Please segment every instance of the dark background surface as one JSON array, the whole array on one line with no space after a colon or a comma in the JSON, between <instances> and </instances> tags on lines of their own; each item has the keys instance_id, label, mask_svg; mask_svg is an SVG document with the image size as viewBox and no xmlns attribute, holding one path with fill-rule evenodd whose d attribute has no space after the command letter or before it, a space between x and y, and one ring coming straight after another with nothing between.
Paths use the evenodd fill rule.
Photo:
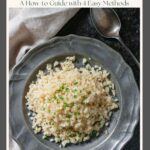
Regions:
<instances>
[{"instance_id":1,"label":"dark background surface","mask_svg":"<svg viewBox=\"0 0 150 150\"><path fill-rule=\"evenodd\" d=\"M89 9L81 9L64 27L57 35L58 36L64 36L69 34L73 34L90 37L95 38L102 41L107 44L121 54L127 63L129 64L133 71L136 80L138 85L139 85L139 70L134 62L132 58L124 49L118 41L114 39L107 39L98 34L91 21ZM136 8L128 8L130 9L124 8L117 8L115 10L119 16L122 24L122 27L120 31L120 35L125 43L136 57L139 61L140 53L140 41L139 43L140 37L140 13L140 9ZM140 142L139 122L137 126L136 126L134 134L132 139L127 143L123 149L124 150L139 150L140 148Z\"/></svg>"}]
</instances>

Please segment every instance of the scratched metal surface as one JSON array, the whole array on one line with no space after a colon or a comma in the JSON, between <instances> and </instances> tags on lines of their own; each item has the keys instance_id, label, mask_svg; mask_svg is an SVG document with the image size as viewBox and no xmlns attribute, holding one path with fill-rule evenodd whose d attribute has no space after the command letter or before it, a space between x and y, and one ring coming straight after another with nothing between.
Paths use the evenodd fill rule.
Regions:
<instances>
[{"instance_id":1,"label":"scratched metal surface","mask_svg":"<svg viewBox=\"0 0 150 150\"><path fill-rule=\"evenodd\" d=\"M53 59L61 57L65 55L69 55L76 54L82 56L91 57L96 63L101 64L110 71L114 81L117 90L117 94L120 100L120 110L114 113L110 127L108 128L109 134L102 134L97 138L93 139L89 142L83 143L76 145L72 145L62 149L71 150L107 150L105 149L114 150L120 150L133 135L134 129L138 121L139 115L139 91L132 72L131 68L128 66L120 55L112 49L103 43L97 40L90 38L83 37L72 35L62 37L57 37L38 46L30 50L16 66L12 70L10 74L10 124L12 132L13 137L17 142L20 146L22 150L49 150L60 150L59 145L48 141L42 140L41 135L34 135L32 130L31 125L26 114L25 106L25 102L24 96L27 90L27 86L30 80L32 80L36 71L47 63Z\"/></svg>"}]
</instances>

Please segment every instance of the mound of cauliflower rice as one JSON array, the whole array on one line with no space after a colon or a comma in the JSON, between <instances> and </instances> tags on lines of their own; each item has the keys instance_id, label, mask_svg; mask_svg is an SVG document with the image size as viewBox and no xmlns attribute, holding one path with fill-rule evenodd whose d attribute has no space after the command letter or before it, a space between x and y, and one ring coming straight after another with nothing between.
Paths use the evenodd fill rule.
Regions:
<instances>
[{"instance_id":1,"label":"mound of cauliflower rice","mask_svg":"<svg viewBox=\"0 0 150 150\"><path fill-rule=\"evenodd\" d=\"M32 121L32 127L35 133L43 133L43 138L46 139L50 136L50 142L55 141L56 143L60 143L60 147L64 147L66 144L73 143L78 143L89 140L94 132L98 136L104 126L108 126L112 111L118 108L118 100L115 96L115 89L114 85L110 79L110 75L108 71L96 65L91 67L86 58L83 58L83 67L77 68L75 65L75 56L70 57L66 57L64 61L62 62L55 61L53 64L47 64L47 73L45 73L40 69L35 82L34 80L29 86L29 90L26 95L26 104L29 111L28 115Z\"/></svg>"}]
</instances>

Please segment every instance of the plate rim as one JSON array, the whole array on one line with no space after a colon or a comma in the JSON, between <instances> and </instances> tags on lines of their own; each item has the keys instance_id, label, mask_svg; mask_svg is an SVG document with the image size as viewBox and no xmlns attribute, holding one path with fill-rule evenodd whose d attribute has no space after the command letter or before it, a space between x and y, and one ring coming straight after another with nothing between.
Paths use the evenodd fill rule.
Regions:
<instances>
[{"instance_id":1,"label":"plate rim","mask_svg":"<svg viewBox=\"0 0 150 150\"><path fill-rule=\"evenodd\" d=\"M124 59L121 55L122 54L120 54L108 45L101 41L93 38L82 36L75 35L73 34L68 34L70 35L62 36L57 36L53 38L48 40L42 41L42 43L39 43L33 46L15 65L10 71L9 76L10 74L9 78L9 82L10 81L16 68L19 67L19 66L26 58L31 53L36 49L43 46L44 45L52 42L56 40L67 38L68 39L75 38L79 38L83 40L90 40L98 42L96 43L101 43L101 44L106 46L109 47L109 51L114 51L112 52L116 54L115 55L119 56L123 62L122 62L130 71L133 77L134 82L137 89L138 89L138 93L139 93L139 89L136 82L133 72L130 66L126 63ZM127 128L130 128L131 131L130 134L126 134L123 138L123 139L119 141L119 143L115 146L118 147L120 149L122 149L125 145L132 137L134 133L135 128L137 124L139 121L139 115L140 105L139 101L140 103L140 99L139 96L137 102L136 107L135 105L133 112L134 110L134 121L132 118L132 123L129 124L131 125ZM20 147L21 147L18 141L13 138L13 135L12 137L17 143ZM10 110L9 108L9 112L10 114ZM9 85L10 87L10 84Z\"/></svg>"}]
</instances>

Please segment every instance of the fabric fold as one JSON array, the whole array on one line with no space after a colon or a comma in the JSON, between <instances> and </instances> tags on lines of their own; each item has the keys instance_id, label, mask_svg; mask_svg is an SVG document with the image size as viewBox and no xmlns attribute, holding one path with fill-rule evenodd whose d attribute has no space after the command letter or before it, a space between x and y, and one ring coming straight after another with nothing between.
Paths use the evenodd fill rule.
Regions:
<instances>
[{"instance_id":1,"label":"fabric fold","mask_svg":"<svg viewBox=\"0 0 150 150\"><path fill-rule=\"evenodd\" d=\"M27 46L32 46L32 45L40 40L47 39L54 37L67 22L77 13L79 9L71 8L44 8L28 8L16 10L18 8L11 8L9 11L10 15L9 16L10 20L9 21L9 52L10 64L9 62L10 69L16 62L16 57L19 56L19 57L23 54L25 54L25 49L23 48L22 50L22 47Z\"/></svg>"}]
</instances>

